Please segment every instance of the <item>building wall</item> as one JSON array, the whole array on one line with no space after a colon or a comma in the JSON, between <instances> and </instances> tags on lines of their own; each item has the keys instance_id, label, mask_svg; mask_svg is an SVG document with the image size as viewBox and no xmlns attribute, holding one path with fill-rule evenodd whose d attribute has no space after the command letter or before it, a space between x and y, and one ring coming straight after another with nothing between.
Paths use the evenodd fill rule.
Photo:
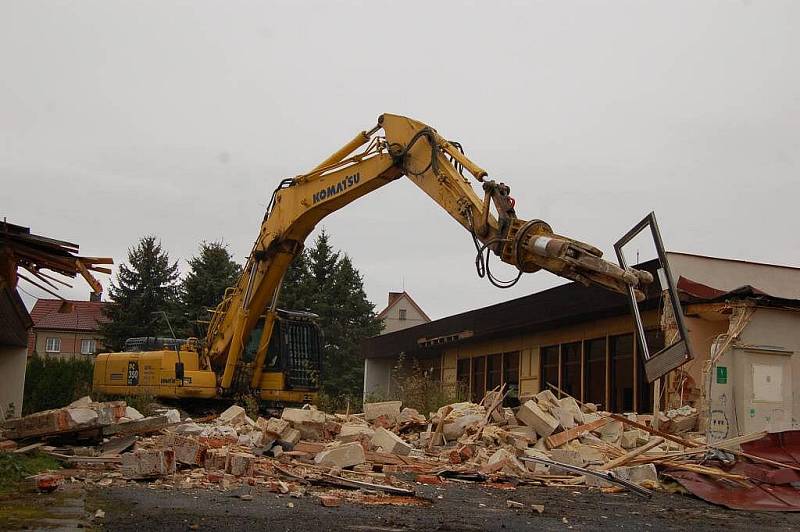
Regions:
<instances>
[{"instance_id":1,"label":"building wall","mask_svg":"<svg viewBox=\"0 0 800 532\"><path fill-rule=\"evenodd\" d=\"M757 308L737 340L721 355L717 363L710 368L705 380L709 390L709 402L703 413L708 416L707 426L709 441L716 441L762 430L777 431L800 428L800 340L800 310Z\"/></svg>"},{"instance_id":2,"label":"building wall","mask_svg":"<svg viewBox=\"0 0 800 532\"><path fill-rule=\"evenodd\" d=\"M426 323L430 320L418 311L415 306L410 303L407 296L404 293L399 299L388 311L383 320L383 327L382 334L388 333ZM401 319L401 311L405 311L405 319Z\"/></svg>"},{"instance_id":3,"label":"building wall","mask_svg":"<svg viewBox=\"0 0 800 532\"><path fill-rule=\"evenodd\" d=\"M670 267L676 282L681 276L717 289L728 291L748 284L773 296L794 299L800 299L800 268L795 268L738 261L674 253L668 253Z\"/></svg>"},{"instance_id":4,"label":"building wall","mask_svg":"<svg viewBox=\"0 0 800 532\"><path fill-rule=\"evenodd\" d=\"M0 377L1 381L0 388L0 420L21 415L22 411L27 358L27 351L26 347L10 346L0 346Z\"/></svg>"},{"instance_id":5,"label":"building wall","mask_svg":"<svg viewBox=\"0 0 800 532\"><path fill-rule=\"evenodd\" d=\"M510 335L500 339L446 347L442 356L442 383L454 389L457 385L458 361L492 354L519 352L519 395L523 396L541 392L540 355L542 347L633 333L634 328L632 318L627 315L617 317L602 319L545 331L524 334ZM643 318L646 328L657 328L659 323L658 311L652 310L643 312ZM606 374L606 403L610 397L610 376ZM639 370L634 357L632 361L634 376ZM634 379L634 397L638 396L638 382ZM581 367L581 388L584 383L583 367ZM638 347L633 348L638 352Z\"/></svg>"},{"instance_id":6,"label":"building wall","mask_svg":"<svg viewBox=\"0 0 800 532\"><path fill-rule=\"evenodd\" d=\"M396 358L375 358L371 359L367 358L364 362L364 398L366 399L371 395L379 397L387 397L391 389L391 372L393 367L396 362Z\"/></svg>"},{"instance_id":7,"label":"building wall","mask_svg":"<svg viewBox=\"0 0 800 532\"><path fill-rule=\"evenodd\" d=\"M81 345L81 341L85 339L94 339L96 342L96 352L101 352L103 348L102 337L95 333L81 331L77 332L49 330L36 330L31 333L34 335L34 349L36 353L40 355L57 356L67 356L80 355ZM57 337L61 339L61 348L59 353L48 353L46 350L46 340L51 337Z\"/></svg>"}]
</instances>

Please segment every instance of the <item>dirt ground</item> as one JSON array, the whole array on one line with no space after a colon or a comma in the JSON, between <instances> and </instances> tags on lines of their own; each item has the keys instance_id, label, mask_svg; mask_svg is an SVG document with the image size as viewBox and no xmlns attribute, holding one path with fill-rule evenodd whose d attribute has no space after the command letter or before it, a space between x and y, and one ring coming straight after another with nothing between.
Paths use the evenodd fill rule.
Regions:
<instances>
[{"instance_id":1,"label":"dirt ground","mask_svg":"<svg viewBox=\"0 0 800 532\"><path fill-rule=\"evenodd\" d=\"M91 524L96 527L117 531L172 530L354 530L386 531L425 530L528 530L532 528L548 530L592 530L613 528L635 530L758 530L800 530L800 514L731 511L688 496L673 494L657 494L649 500L626 494L608 494L584 489L529 487L520 487L512 491L471 484L449 483L443 486L417 485L417 493L424 499L415 505L370 505L344 502L338 507L323 507L317 497L309 495L298 498L247 488L225 493L202 490L165 491L151 489L142 485L114 488L96 489L88 493L87 506L90 511L100 508L106 512L105 518ZM512 509L507 507L507 499L523 503L526 508ZM531 504L544 505L544 512L539 514ZM253 494L253 500L241 500L240 494Z\"/></svg>"}]
</instances>

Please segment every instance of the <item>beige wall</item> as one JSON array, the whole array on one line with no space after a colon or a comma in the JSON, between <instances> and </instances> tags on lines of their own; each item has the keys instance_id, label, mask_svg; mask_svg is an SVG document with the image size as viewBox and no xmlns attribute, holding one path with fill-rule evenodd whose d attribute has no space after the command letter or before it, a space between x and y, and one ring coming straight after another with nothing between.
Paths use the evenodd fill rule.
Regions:
<instances>
[{"instance_id":1,"label":"beige wall","mask_svg":"<svg viewBox=\"0 0 800 532\"><path fill-rule=\"evenodd\" d=\"M540 348L551 345L592 339L606 336L633 333L634 326L632 317L625 315L617 317L602 319L545 331L512 335L499 339L465 345L457 345L446 349L443 358L443 383L455 387L457 376L457 361L461 359L498 353L520 351L520 366L519 370L520 386L520 396L540 392ZM643 312L643 319L646 328L658 327L659 319L656 309Z\"/></svg>"},{"instance_id":2,"label":"beige wall","mask_svg":"<svg viewBox=\"0 0 800 532\"><path fill-rule=\"evenodd\" d=\"M5 346L0 346L0 420L21 415L23 404L23 397L27 358L27 347Z\"/></svg>"},{"instance_id":3,"label":"beige wall","mask_svg":"<svg viewBox=\"0 0 800 532\"><path fill-rule=\"evenodd\" d=\"M746 285L751 285L773 296L796 299L800 299L800 268L794 268L720 259L675 253L668 253L669 262L676 284L679 276L722 290L731 290Z\"/></svg>"},{"instance_id":4,"label":"beige wall","mask_svg":"<svg viewBox=\"0 0 800 532\"><path fill-rule=\"evenodd\" d=\"M404 293L395 304L391 307L386 315L383 319L383 327L382 334L388 333L426 323L430 320L420 313ZM405 321L400 319L400 310L405 310L406 317Z\"/></svg>"},{"instance_id":5,"label":"beige wall","mask_svg":"<svg viewBox=\"0 0 800 532\"><path fill-rule=\"evenodd\" d=\"M101 353L103 346L102 339L99 335L92 333L82 333L84 332L75 333L63 331L43 330L37 330L33 333L35 336L35 352L41 355L70 355L80 354L81 341L85 339L92 339L96 340L96 351ZM61 338L61 346L60 353L46 353L46 342L48 337L57 337Z\"/></svg>"}]
</instances>

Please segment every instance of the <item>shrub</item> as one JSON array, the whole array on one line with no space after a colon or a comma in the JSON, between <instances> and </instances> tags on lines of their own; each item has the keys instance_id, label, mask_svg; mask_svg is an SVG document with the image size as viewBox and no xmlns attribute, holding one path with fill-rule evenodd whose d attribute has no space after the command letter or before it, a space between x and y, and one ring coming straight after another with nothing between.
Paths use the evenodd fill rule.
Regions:
<instances>
[{"instance_id":1,"label":"shrub","mask_svg":"<svg viewBox=\"0 0 800 532\"><path fill-rule=\"evenodd\" d=\"M417 359L407 360L401 355L392 371L392 382L391 391L387 394L371 394L367 402L378 401L397 400L402 401L403 406L416 409L422 414L427 416L429 412L434 412L445 405L466 400L468 394L461 386L451 387L444 387L439 380L434 378L434 370L429 368L423 368Z\"/></svg>"},{"instance_id":2,"label":"shrub","mask_svg":"<svg viewBox=\"0 0 800 532\"><path fill-rule=\"evenodd\" d=\"M44 357L35 355L28 360L24 390L23 415L45 410L63 407L79 398L90 394L92 386L93 360L79 357L66 358Z\"/></svg>"}]
</instances>

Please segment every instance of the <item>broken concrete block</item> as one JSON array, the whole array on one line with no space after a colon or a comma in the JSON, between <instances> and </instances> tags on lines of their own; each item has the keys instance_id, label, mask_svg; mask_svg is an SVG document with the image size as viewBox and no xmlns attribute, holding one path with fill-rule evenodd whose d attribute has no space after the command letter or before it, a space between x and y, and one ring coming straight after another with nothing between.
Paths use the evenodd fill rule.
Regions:
<instances>
[{"instance_id":1,"label":"broken concrete block","mask_svg":"<svg viewBox=\"0 0 800 532\"><path fill-rule=\"evenodd\" d=\"M551 405L550 404L549 409L551 415L558 420L559 424L563 429L567 429L572 428L576 426L573 415L569 412L559 406Z\"/></svg>"},{"instance_id":2,"label":"broken concrete block","mask_svg":"<svg viewBox=\"0 0 800 532\"><path fill-rule=\"evenodd\" d=\"M552 460L565 464L580 467L585 467L585 462L582 456L578 451L570 449L557 448L550 451ZM553 466L551 469L553 473L557 475L568 474L573 474L569 470Z\"/></svg>"},{"instance_id":3,"label":"broken concrete block","mask_svg":"<svg viewBox=\"0 0 800 532\"><path fill-rule=\"evenodd\" d=\"M254 455L248 453L234 452L229 455L227 472L238 477L248 477L252 476L256 458Z\"/></svg>"},{"instance_id":4,"label":"broken concrete block","mask_svg":"<svg viewBox=\"0 0 800 532\"><path fill-rule=\"evenodd\" d=\"M587 464L592 464L599 465L605 463L605 458L603 454L599 449L586 445L579 445L577 451L583 460Z\"/></svg>"},{"instance_id":5,"label":"broken concrete block","mask_svg":"<svg viewBox=\"0 0 800 532\"><path fill-rule=\"evenodd\" d=\"M619 445L624 449L634 449L637 445L637 441L639 437L639 430L635 429L633 430L623 431L621 435Z\"/></svg>"},{"instance_id":6,"label":"broken concrete block","mask_svg":"<svg viewBox=\"0 0 800 532\"><path fill-rule=\"evenodd\" d=\"M126 405L125 412L125 417L133 421L145 418L139 411L132 407Z\"/></svg>"},{"instance_id":7,"label":"broken concrete block","mask_svg":"<svg viewBox=\"0 0 800 532\"><path fill-rule=\"evenodd\" d=\"M324 426L326 419L325 413L319 411L315 409L306 409L288 408L283 411L281 419L290 423L294 429L299 430L302 438L311 441L316 441L322 439L324 435Z\"/></svg>"},{"instance_id":8,"label":"broken concrete block","mask_svg":"<svg viewBox=\"0 0 800 532\"><path fill-rule=\"evenodd\" d=\"M400 414L400 410L402 405L402 401L386 401L388 402L365 403L364 406L365 421L371 422L384 415L391 423L395 423Z\"/></svg>"},{"instance_id":9,"label":"broken concrete block","mask_svg":"<svg viewBox=\"0 0 800 532\"><path fill-rule=\"evenodd\" d=\"M411 451L411 447L396 434L382 427L376 430L372 439L372 444L377 447L381 447L386 452L404 456L408 456Z\"/></svg>"},{"instance_id":10,"label":"broken concrete block","mask_svg":"<svg viewBox=\"0 0 800 532\"><path fill-rule=\"evenodd\" d=\"M456 418L452 421L446 420L443 426L443 432L446 440L451 441L455 440L462 436L468 427L472 425L476 425L482 421L484 416L480 414L469 414L469 413Z\"/></svg>"},{"instance_id":11,"label":"broken concrete block","mask_svg":"<svg viewBox=\"0 0 800 532\"><path fill-rule=\"evenodd\" d=\"M537 435L534 429L526 425L511 426L507 430L512 434L518 435L527 438L530 442L532 444L536 443L537 439Z\"/></svg>"},{"instance_id":12,"label":"broken concrete block","mask_svg":"<svg viewBox=\"0 0 800 532\"><path fill-rule=\"evenodd\" d=\"M86 407L79 407L77 408L67 408L66 410L72 423L76 425L84 425L89 426L98 424L98 413L93 409Z\"/></svg>"},{"instance_id":13,"label":"broken concrete block","mask_svg":"<svg viewBox=\"0 0 800 532\"><path fill-rule=\"evenodd\" d=\"M571 397L565 397L558 400L559 406L573 416L573 420L577 425L581 425L585 423L584 418L584 413L582 412L580 407L575 399Z\"/></svg>"},{"instance_id":14,"label":"broken concrete block","mask_svg":"<svg viewBox=\"0 0 800 532\"><path fill-rule=\"evenodd\" d=\"M426 419L424 415L422 415L415 409L406 407L402 409L397 419L397 423L413 423L422 424L426 423Z\"/></svg>"},{"instance_id":15,"label":"broken concrete block","mask_svg":"<svg viewBox=\"0 0 800 532\"><path fill-rule=\"evenodd\" d=\"M365 454L362 446L356 442L352 442L337 446L329 447L317 454L314 460L316 464L341 468L345 468L360 464L365 462Z\"/></svg>"},{"instance_id":16,"label":"broken concrete block","mask_svg":"<svg viewBox=\"0 0 800 532\"><path fill-rule=\"evenodd\" d=\"M67 405L67 408L84 408L89 407L90 404L94 402L90 396L84 396L80 398Z\"/></svg>"},{"instance_id":17,"label":"broken concrete block","mask_svg":"<svg viewBox=\"0 0 800 532\"><path fill-rule=\"evenodd\" d=\"M181 422L181 419L179 411L175 409L170 409L165 412L166 419L168 424L176 424Z\"/></svg>"},{"instance_id":18,"label":"broken concrete block","mask_svg":"<svg viewBox=\"0 0 800 532\"><path fill-rule=\"evenodd\" d=\"M493 472L502 471L507 474L512 475L523 475L526 471L525 466L517 458L514 454L505 449L498 449L488 460L486 464L481 469L487 472Z\"/></svg>"},{"instance_id":19,"label":"broken concrete block","mask_svg":"<svg viewBox=\"0 0 800 532\"><path fill-rule=\"evenodd\" d=\"M549 414L545 412L533 401L529 400L519 408L516 415L517 419L524 424L533 428L539 436L546 437L552 434L559 425L559 421Z\"/></svg>"},{"instance_id":20,"label":"broken concrete block","mask_svg":"<svg viewBox=\"0 0 800 532\"><path fill-rule=\"evenodd\" d=\"M545 475L550 473L550 466L546 464L535 462L524 462L527 469L530 473ZM550 460L550 456L541 451L542 450L532 449L528 449L523 452L524 456L543 459Z\"/></svg>"},{"instance_id":21,"label":"broken concrete block","mask_svg":"<svg viewBox=\"0 0 800 532\"><path fill-rule=\"evenodd\" d=\"M340 431L336 438L336 440L346 443L356 441L362 438L362 437L371 440L375 432L370 426L360 423L343 423L341 427Z\"/></svg>"},{"instance_id":22,"label":"broken concrete block","mask_svg":"<svg viewBox=\"0 0 800 532\"><path fill-rule=\"evenodd\" d=\"M297 428L296 425L307 423L315 423L321 425L325 423L326 419L325 413L315 409L284 408L281 419L287 421Z\"/></svg>"},{"instance_id":23,"label":"broken concrete block","mask_svg":"<svg viewBox=\"0 0 800 532\"><path fill-rule=\"evenodd\" d=\"M290 428L283 432L283 434L280 439L280 441L288 443L292 445L296 445L301 439L301 434L299 430Z\"/></svg>"},{"instance_id":24,"label":"broken concrete block","mask_svg":"<svg viewBox=\"0 0 800 532\"><path fill-rule=\"evenodd\" d=\"M599 410L598 409L597 405L593 403L584 403L581 408L581 410L585 413L595 413Z\"/></svg>"},{"instance_id":25,"label":"broken concrete block","mask_svg":"<svg viewBox=\"0 0 800 532\"><path fill-rule=\"evenodd\" d=\"M646 464L630 466L624 466L616 468L610 471L618 478L640 485L644 484L649 485L658 484L658 477L655 465L651 464ZM603 487L614 486L611 483L599 478L588 475L586 477L586 486Z\"/></svg>"},{"instance_id":26,"label":"broken concrete block","mask_svg":"<svg viewBox=\"0 0 800 532\"><path fill-rule=\"evenodd\" d=\"M559 405L558 400L554 394L548 389L546 389L536 394L535 397L537 402L542 402L549 403L555 405Z\"/></svg>"},{"instance_id":27,"label":"broken concrete block","mask_svg":"<svg viewBox=\"0 0 800 532\"><path fill-rule=\"evenodd\" d=\"M613 421L599 428L595 431L600 437L604 441L615 444L618 443L624 430L623 422Z\"/></svg>"},{"instance_id":28,"label":"broken concrete block","mask_svg":"<svg viewBox=\"0 0 800 532\"><path fill-rule=\"evenodd\" d=\"M121 468L123 478L134 479L158 477L167 475L174 474L176 470L176 465L175 454L173 450L169 449L139 449L130 453L125 453L120 456L122 461Z\"/></svg>"},{"instance_id":29,"label":"broken concrete block","mask_svg":"<svg viewBox=\"0 0 800 532\"><path fill-rule=\"evenodd\" d=\"M233 405L220 414L216 423L232 426L243 424L246 414L245 409L238 405Z\"/></svg>"},{"instance_id":30,"label":"broken concrete block","mask_svg":"<svg viewBox=\"0 0 800 532\"><path fill-rule=\"evenodd\" d=\"M202 466L204 462L207 450L207 446L192 438L179 435L172 435L167 438L167 443L174 451L176 461L183 464Z\"/></svg>"}]
</instances>

